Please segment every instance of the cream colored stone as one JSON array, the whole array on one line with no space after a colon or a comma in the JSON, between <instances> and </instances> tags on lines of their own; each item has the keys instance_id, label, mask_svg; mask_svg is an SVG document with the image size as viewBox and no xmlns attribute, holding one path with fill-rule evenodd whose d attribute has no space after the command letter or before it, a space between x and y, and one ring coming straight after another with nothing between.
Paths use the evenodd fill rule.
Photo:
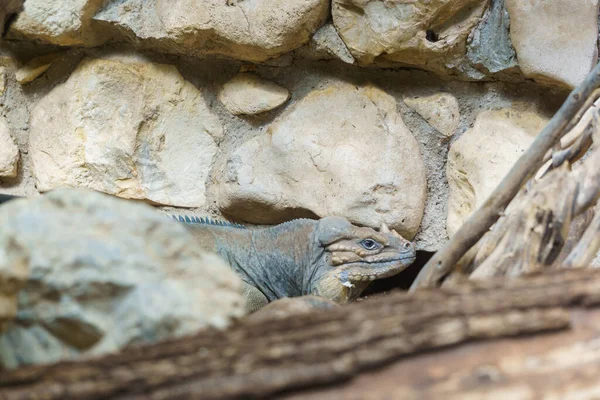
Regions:
<instances>
[{"instance_id":1,"label":"cream colored stone","mask_svg":"<svg viewBox=\"0 0 600 400\"><path fill-rule=\"evenodd\" d=\"M39 40L56 45L67 46L74 46L79 45L92 46L101 44L108 38L99 26L93 24L92 18L95 13L106 1L102 0L26 0L24 6L24 10L18 16L9 31L9 38Z\"/></svg>"},{"instance_id":2,"label":"cream colored stone","mask_svg":"<svg viewBox=\"0 0 600 400\"><path fill-rule=\"evenodd\" d=\"M367 1L363 0L333 0L332 8L333 22L342 39L360 65L379 64L396 64L414 66L437 71L445 71L455 61L466 54L466 39L472 29L479 21L488 3L478 0L441 0L423 1L403 0L391 2L382 0Z\"/></svg>"},{"instance_id":3,"label":"cream colored stone","mask_svg":"<svg viewBox=\"0 0 600 400\"><path fill-rule=\"evenodd\" d=\"M220 55L251 61L264 61L290 51L308 42L311 36L325 21L329 13L329 2L325 0L274 0L270 1L256 0L205 0L201 1L193 0L125 0L116 2L111 2L94 18L108 23L123 33L125 38L133 37L133 41L143 48L150 48L155 51L191 55L189 56Z\"/></svg>"},{"instance_id":4,"label":"cream colored stone","mask_svg":"<svg viewBox=\"0 0 600 400\"><path fill-rule=\"evenodd\" d=\"M0 67L0 98L5 93L6 89L6 78L7 80L6 72L6 68L1 66Z\"/></svg>"},{"instance_id":5,"label":"cream colored stone","mask_svg":"<svg viewBox=\"0 0 600 400\"><path fill-rule=\"evenodd\" d=\"M573 87L579 85L597 62L598 56L597 42L598 32L598 0L547 0L543 1L521 0L507 0L506 4L510 17L510 37L517 54L519 65L525 76L542 81Z\"/></svg>"},{"instance_id":6,"label":"cream colored stone","mask_svg":"<svg viewBox=\"0 0 600 400\"><path fill-rule=\"evenodd\" d=\"M27 64L20 68L16 71L16 78L17 82L23 85L30 83L46 71L56 59L59 56L56 54L51 54L39 57L30 60Z\"/></svg>"},{"instance_id":7,"label":"cream colored stone","mask_svg":"<svg viewBox=\"0 0 600 400\"><path fill-rule=\"evenodd\" d=\"M378 228L383 221L411 239L417 231L423 214L427 187L424 165L417 142L402 120L395 99L376 87L369 85L360 87L344 82L338 82L310 93L283 113L263 134L244 143L232 153L216 179L217 189L217 203L221 210L249 222L262 223L275 223L299 216L316 216L341 215L355 223Z\"/></svg>"},{"instance_id":8,"label":"cream colored stone","mask_svg":"<svg viewBox=\"0 0 600 400\"><path fill-rule=\"evenodd\" d=\"M441 133L449 137L453 135L458 127L460 120L460 113L458 101L454 96L448 93L437 93L429 96L417 96L404 98L404 103L423 117L427 122Z\"/></svg>"},{"instance_id":9,"label":"cream colored stone","mask_svg":"<svg viewBox=\"0 0 600 400\"><path fill-rule=\"evenodd\" d=\"M10 133L10 131L4 119L0 119L0 177L13 178L17 176L18 163L20 156L19 150L15 142Z\"/></svg>"},{"instance_id":10,"label":"cream colored stone","mask_svg":"<svg viewBox=\"0 0 600 400\"><path fill-rule=\"evenodd\" d=\"M143 58L117 56L97 59L84 59L66 82L57 86L38 102L32 112L29 144L34 176L39 190L46 191L62 186L85 187L127 198L146 199L162 204L190 207L196 207L205 205L205 184L217 147L215 140L222 137L222 128L219 119L209 110L198 89L182 77L174 66L148 63Z\"/></svg>"},{"instance_id":11,"label":"cream colored stone","mask_svg":"<svg viewBox=\"0 0 600 400\"><path fill-rule=\"evenodd\" d=\"M448 205L447 232L450 237L454 235L469 215L484 203L519 158L529 147L535 138L547 123L548 119L532 111L506 108L497 110L482 111L478 116L473 127L462 134L452 145L449 152L446 172L450 191Z\"/></svg>"},{"instance_id":12,"label":"cream colored stone","mask_svg":"<svg viewBox=\"0 0 600 400\"><path fill-rule=\"evenodd\" d=\"M43 196L9 202L0 207L0 293L6 290L4 273L7 269L19 274L19 281L27 279L18 296L18 314L24 316L6 324L4 333L0 335L0 367L12 368L29 364L48 363L120 351L125 346L161 341L192 334L205 327L226 328L234 319L245 315L245 301L242 281L222 259L199 248L193 235L183 224L170 220L150 206L120 199L84 189L59 189Z\"/></svg>"},{"instance_id":13,"label":"cream colored stone","mask_svg":"<svg viewBox=\"0 0 600 400\"><path fill-rule=\"evenodd\" d=\"M262 78L252 73L240 73L224 84L218 95L220 102L232 113L236 115L245 114L250 115L259 114L277 108L286 102L290 96L289 91L285 88L276 84L273 82Z\"/></svg>"}]
</instances>

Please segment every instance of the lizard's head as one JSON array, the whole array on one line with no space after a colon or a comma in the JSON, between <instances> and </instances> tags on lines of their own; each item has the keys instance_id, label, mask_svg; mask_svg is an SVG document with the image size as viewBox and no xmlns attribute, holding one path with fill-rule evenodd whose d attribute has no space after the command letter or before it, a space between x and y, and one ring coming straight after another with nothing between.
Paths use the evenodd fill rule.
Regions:
<instances>
[{"instance_id":1,"label":"lizard's head","mask_svg":"<svg viewBox=\"0 0 600 400\"><path fill-rule=\"evenodd\" d=\"M357 298L367 285L374 280L391 276L398 273L414 262L416 255L414 245L395 231L382 224L379 232L370 228L353 226L348 220L338 217L328 217L320 220L316 232L315 240L318 246L322 247L324 256L315 275L318 282L314 282L315 294L331 299L341 304L349 302Z\"/></svg>"}]
</instances>

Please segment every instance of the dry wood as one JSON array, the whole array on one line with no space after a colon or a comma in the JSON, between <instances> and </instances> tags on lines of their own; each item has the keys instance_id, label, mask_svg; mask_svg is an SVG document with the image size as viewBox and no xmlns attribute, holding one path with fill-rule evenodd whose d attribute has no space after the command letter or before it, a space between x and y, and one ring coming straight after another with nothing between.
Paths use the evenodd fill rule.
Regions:
<instances>
[{"instance_id":1,"label":"dry wood","mask_svg":"<svg viewBox=\"0 0 600 400\"><path fill-rule=\"evenodd\" d=\"M600 348L597 343L600 336L600 309L581 309L571 311L572 329L527 337L499 339L470 343L401 360L388 366L363 373L354 380L326 388L316 388L279 397L288 400L369 400L390 399L415 400L428 399L453 400L476 399L522 400L537 399L600 399Z\"/></svg>"},{"instance_id":2,"label":"dry wood","mask_svg":"<svg viewBox=\"0 0 600 400\"><path fill-rule=\"evenodd\" d=\"M584 267L592 261L600 249L600 212L598 212L588 226L580 240L576 246L566 259L563 265L563 268L579 268Z\"/></svg>"},{"instance_id":3,"label":"dry wood","mask_svg":"<svg viewBox=\"0 0 600 400\"><path fill-rule=\"evenodd\" d=\"M560 169L553 171L531 191L526 194L519 208L513 211L514 215L507 226L501 239L486 258L474 270L470 276L471 279L483 279L492 276L516 276L526 273L540 271L551 267L557 259L564 244L566 243L574 213L578 182L572 179L567 165L563 165Z\"/></svg>"},{"instance_id":4,"label":"dry wood","mask_svg":"<svg viewBox=\"0 0 600 400\"><path fill-rule=\"evenodd\" d=\"M490 280L450 290L420 290L413 294L396 293L355 303L342 308L270 320L243 321L226 331L205 331L195 336L149 346L128 349L120 354L79 362L68 362L51 366L26 368L0 374L0 400L29 399L180 399L184 398L221 399L263 397L317 385L341 383L374 368L428 351L470 341L568 329L571 317L568 307L593 306L600 303L600 270L575 269L507 281Z\"/></svg>"},{"instance_id":5,"label":"dry wood","mask_svg":"<svg viewBox=\"0 0 600 400\"><path fill-rule=\"evenodd\" d=\"M411 286L411 292L420 287L439 286L443 278L451 272L455 265L471 247L475 245L503 213L505 209L528 179L536 173L542 165L546 153L571 129L578 124L587 110L597 99L597 90L600 85L600 64L598 64L586 78L582 84L572 92L544 129L537 137L528 150L522 155L502 181L481 207L476 210L465 222L447 244L431 258L421 271Z\"/></svg>"}]
</instances>

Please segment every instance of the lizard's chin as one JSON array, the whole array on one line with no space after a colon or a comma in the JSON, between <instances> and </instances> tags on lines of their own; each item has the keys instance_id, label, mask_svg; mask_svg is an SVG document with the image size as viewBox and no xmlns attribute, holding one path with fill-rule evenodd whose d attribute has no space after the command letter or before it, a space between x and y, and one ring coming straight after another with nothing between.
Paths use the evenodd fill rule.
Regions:
<instances>
[{"instance_id":1,"label":"lizard's chin","mask_svg":"<svg viewBox=\"0 0 600 400\"><path fill-rule=\"evenodd\" d=\"M346 264L337 267L337 274L338 278L342 283L347 282L356 282L371 281L392 276L400 272L410 265L415 261L416 256L407 256L400 258L383 262L371 263L359 261Z\"/></svg>"}]
</instances>

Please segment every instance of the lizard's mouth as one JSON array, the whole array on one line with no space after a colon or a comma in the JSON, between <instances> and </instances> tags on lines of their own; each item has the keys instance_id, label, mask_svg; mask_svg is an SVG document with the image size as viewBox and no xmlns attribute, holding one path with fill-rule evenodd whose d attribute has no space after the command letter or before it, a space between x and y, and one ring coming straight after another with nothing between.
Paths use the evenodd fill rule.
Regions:
<instances>
[{"instance_id":1,"label":"lizard's mouth","mask_svg":"<svg viewBox=\"0 0 600 400\"><path fill-rule=\"evenodd\" d=\"M416 257L417 256L411 254L387 260L380 260L374 261L362 260L347 263L340 267L340 270L338 274L339 279L345 284L346 282L371 281L392 276L400 272L413 263Z\"/></svg>"}]
</instances>

